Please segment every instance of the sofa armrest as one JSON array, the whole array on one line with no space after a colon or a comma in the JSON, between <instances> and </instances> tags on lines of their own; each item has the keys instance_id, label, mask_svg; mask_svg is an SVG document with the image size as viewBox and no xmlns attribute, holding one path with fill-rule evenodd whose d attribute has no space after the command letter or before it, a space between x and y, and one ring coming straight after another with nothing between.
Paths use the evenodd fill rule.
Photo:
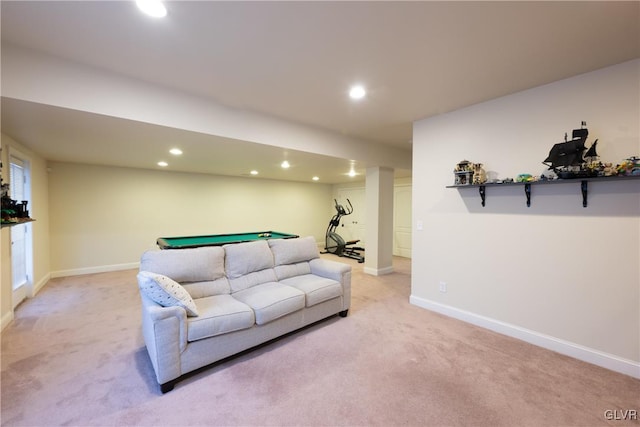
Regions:
<instances>
[{"instance_id":1,"label":"sofa armrest","mask_svg":"<svg viewBox=\"0 0 640 427\"><path fill-rule=\"evenodd\" d=\"M185 309L181 307L163 307L142 294L142 324L144 340L159 384L163 384L178 377L182 374L181 369L180 357L187 344L187 318Z\"/></svg>"},{"instance_id":2,"label":"sofa armrest","mask_svg":"<svg viewBox=\"0 0 640 427\"><path fill-rule=\"evenodd\" d=\"M311 273L319 276L329 278L340 282L344 284L343 282L346 278L346 273L349 273L349 283L350 281L351 265L321 258L316 258L309 261Z\"/></svg>"},{"instance_id":3,"label":"sofa armrest","mask_svg":"<svg viewBox=\"0 0 640 427\"><path fill-rule=\"evenodd\" d=\"M351 296L351 277L352 267L347 264L322 258L317 258L309 261L311 273L319 276L332 279L337 281L342 285L343 291L343 310L348 310L350 306Z\"/></svg>"}]
</instances>

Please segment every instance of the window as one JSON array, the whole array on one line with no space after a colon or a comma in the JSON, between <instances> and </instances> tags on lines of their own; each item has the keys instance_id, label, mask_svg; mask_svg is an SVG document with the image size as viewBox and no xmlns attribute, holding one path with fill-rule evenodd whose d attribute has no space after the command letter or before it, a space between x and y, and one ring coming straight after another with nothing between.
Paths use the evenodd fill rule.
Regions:
<instances>
[{"instance_id":1,"label":"window","mask_svg":"<svg viewBox=\"0 0 640 427\"><path fill-rule=\"evenodd\" d=\"M27 201L25 192L26 182L25 167L24 162L20 159L11 156L10 163L10 197L15 200L19 202L25 200Z\"/></svg>"}]
</instances>

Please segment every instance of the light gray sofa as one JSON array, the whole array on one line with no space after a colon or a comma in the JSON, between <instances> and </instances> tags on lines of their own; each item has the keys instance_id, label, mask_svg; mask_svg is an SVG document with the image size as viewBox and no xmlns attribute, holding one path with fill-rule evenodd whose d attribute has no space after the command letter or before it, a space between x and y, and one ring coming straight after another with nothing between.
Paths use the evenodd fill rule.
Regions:
<instances>
[{"instance_id":1,"label":"light gray sofa","mask_svg":"<svg viewBox=\"0 0 640 427\"><path fill-rule=\"evenodd\" d=\"M142 303L142 328L147 350L162 392L169 392L183 375L336 314L346 317L350 305L351 293L351 265L320 258L314 237L305 238L264 240L212 247L149 251L142 254L138 279Z\"/></svg>"}]
</instances>

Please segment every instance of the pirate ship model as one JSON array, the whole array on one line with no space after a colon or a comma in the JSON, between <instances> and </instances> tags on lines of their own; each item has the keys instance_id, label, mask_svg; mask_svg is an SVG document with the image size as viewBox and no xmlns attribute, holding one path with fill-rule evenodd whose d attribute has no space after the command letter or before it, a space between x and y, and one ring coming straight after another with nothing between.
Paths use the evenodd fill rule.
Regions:
<instances>
[{"instance_id":1,"label":"pirate ship model","mask_svg":"<svg viewBox=\"0 0 640 427\"><path fill-rule=\"evenodd\" d=\"M597 176L598 172L587 166L598 158L596 150L597 139L587 151L585 144L589 133L586 127L586 122L582 121L580 129L573 129L572 140L567 140L566 132L564 142L555 144L551 149L548 156L542 163L549 167L549 170L553 170L559 178L563 179L580 178Z\"/></svg>"},{"instance_id":2,"label":"pirate ship model","mask_svg":"<svg viewBox=\"0 0 640 427\"><path fill-rule=\"evenodd\" d=\"M2 169L2 163L0 160L0 209L1 223L2 225L9 224L17 224L31 220L29 217L29 212L27 208L28 201L19 202L10 198L10 184L4 183L1 175Z\"/></svg>"}]
</instances>

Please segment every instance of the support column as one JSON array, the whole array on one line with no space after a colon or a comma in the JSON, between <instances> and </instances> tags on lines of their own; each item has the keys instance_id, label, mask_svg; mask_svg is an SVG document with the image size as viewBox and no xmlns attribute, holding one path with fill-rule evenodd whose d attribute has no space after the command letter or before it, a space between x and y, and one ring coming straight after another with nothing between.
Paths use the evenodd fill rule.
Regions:
<instances>
[{"instance_id":1,"label":"support column","mask_svg":"<svg viewBox=\"0 0 640 427\"><path fill-rule=\"evenodd\" d=\"M366 230L366 244L364 272L376 276L393 272L392 260L393 250L393 208L394 172L392 168L376 167L371 167L366 169Z\"/></svg>"}]
</instances>

